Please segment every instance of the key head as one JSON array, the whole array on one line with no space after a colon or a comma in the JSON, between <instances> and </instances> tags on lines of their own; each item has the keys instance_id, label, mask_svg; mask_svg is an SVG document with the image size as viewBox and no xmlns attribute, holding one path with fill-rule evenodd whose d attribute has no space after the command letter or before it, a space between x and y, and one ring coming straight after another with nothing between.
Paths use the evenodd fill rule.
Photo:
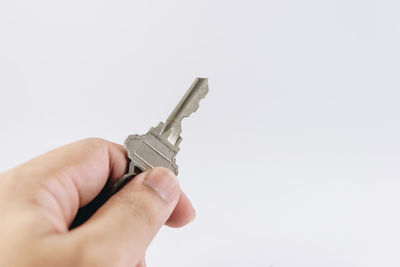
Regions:
<instances>
[{"instance_id":1,"label":"key head","mask_svg":"<svg viewBox=\"0 0 400 267\"><path fill-rule=\"evenodd\" d=\"M176 156L180 149L178 145L173 145L161 137L160 132L164 125L164 123L160 123L157 127L153 128L145 135L129 135L125 142L125 148L128 154L128 158L131 160L129 168L129 172L134 172L136 168L140 169L142 171L146 171L156 167L164 167L169 169L177 175L178 175L178 167L176 163Z\"/></svg>"}]
</instances>

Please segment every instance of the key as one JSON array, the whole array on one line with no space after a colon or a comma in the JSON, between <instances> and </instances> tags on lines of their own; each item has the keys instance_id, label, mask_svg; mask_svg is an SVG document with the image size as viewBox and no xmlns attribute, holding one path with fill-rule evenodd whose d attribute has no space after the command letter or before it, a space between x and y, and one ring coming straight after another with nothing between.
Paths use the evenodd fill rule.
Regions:
<instances>
[{"instance_id":1,"label":"key","mask_svg":"<svg viewBox=\"0 0 400 267\"><path fill-rule=\"evenodd\" d=\"M198 109L200 101L206 96L209 90L208 85L208 80L205 78L197 78L193 83L187 92L167 119L165 123L161 122L155 127L150 129L148 133L144 135L129 135L125 142L125 146L130 162L128 174L119 179L112 189L112 194L117 192L128 182L140 173L156 167L164 167L169 169L178 175L178 167L176 163L176 156L180 149L179 146L182 140L181 134L182 130L181 123L184 117L188 117Z\"/></svg>"}]
</instances>

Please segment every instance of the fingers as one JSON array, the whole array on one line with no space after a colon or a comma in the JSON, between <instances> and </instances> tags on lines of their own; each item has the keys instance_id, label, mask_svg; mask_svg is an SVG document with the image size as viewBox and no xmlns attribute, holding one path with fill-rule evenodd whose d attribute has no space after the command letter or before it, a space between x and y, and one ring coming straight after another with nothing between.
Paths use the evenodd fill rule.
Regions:
<instances>
[{"instance_id":1,"label":"fingers","mask_svg":"<svg viewBox=\"0 0 400 267\"><path fill-rule=\"evenodd\" d=\"M120 177L125 173L127 166L127 161L125 151L122 146L100 139L91 138L68 145L47 153L28 162L16 168L10 172L10 176L9 182L12 192L16 199L31 202L43 207L46 213L47 218L54 226L54 228L60 231L66 231L76 214L79 208L90 202L101 190L104 186L108 178L116 179Z\"/></svg>"},{"instance_id":2,"label":"fingers","mask_svg":"<svg viewBox=\"0 0 400 267\"><path fill-rule=\"evenodd\" d=\"M139 263L143 257L148 246L155 235L168 219L172 213L176 206L180 197L180 188L177 180L174 174L165 168L156 168L148 172L144 173L137 176L101 207L91 218L88 222L73 231L73 234L79 243L90 243L84 247L89 248L89 255L99 254L103 251L108 251L108 255L116 255L110 261L118 261L119 264L112 263L116 266L131 266Z\"/></svg>"},{"instance_id":3,"label":"fingers","mask_svg":"<svg viewBox=\"0 0 400 267\"><path fill-rule=\"evenodd\" d=\"M183 191L181 191L180 198L178 203L173 212L166 223L167 226L176 228L181 227L189 223L195 219L196 214L191 202L188 198Z\"/></svg>"}]
</instances>

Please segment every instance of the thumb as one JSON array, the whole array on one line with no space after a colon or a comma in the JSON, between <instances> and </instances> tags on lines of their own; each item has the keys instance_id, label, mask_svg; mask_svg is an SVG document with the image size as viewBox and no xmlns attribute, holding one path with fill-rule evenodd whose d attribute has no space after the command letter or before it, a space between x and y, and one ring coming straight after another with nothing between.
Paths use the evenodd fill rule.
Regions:
<instances>
[{"instance_id":1,"label":"thumb","mask_svg":"<svg viewBox=\"0 0 400 267\"><path fill-rule=\"evenodd\" d=\"M106 259L101 259L103 266L108 266L105 261L110 261L110 265L115 266L133 266L138 263L142 259L149 244L159 230L166 222L175 208L179 199L180 193L180 186L174 174L166 168L156 168L148 172L143 173L137 176L110 199L95 213L91 219L80 227L71 232L76 238L84 243L86 249L89 253L88 257L99 257L99 255L106 255Z\"/></svg>"}]
</instances>

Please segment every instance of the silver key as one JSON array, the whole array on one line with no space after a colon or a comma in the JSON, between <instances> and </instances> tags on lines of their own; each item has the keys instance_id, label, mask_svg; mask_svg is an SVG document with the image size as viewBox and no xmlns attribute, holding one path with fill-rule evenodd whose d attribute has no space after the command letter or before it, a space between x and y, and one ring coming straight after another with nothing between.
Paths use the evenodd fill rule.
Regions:
<instances>
[{"instance_id":1,"label":"silver key","mask_svg":"<svg viewBox=\"0 0 400 267\"><path fill-rule=\"evenodd\" d=\"M155 127L150 129L148 133L144 135L129 135L125 142L125 148L130 160L129 173L120 179L114 187L113 194L117 191L138 173L146 171L155 167L164 167L169 169L178 175L178 167L175 158L180 149L179 146L182 140L181 135L182 130L181 125L182 119L189 116L197 110L199 106L199 102L205 97L208 92L208 80L205 78L197 78L193 83L185 95L175 108L168 118L165 123L161 122Z\"/></svg>"}]
</instances>

